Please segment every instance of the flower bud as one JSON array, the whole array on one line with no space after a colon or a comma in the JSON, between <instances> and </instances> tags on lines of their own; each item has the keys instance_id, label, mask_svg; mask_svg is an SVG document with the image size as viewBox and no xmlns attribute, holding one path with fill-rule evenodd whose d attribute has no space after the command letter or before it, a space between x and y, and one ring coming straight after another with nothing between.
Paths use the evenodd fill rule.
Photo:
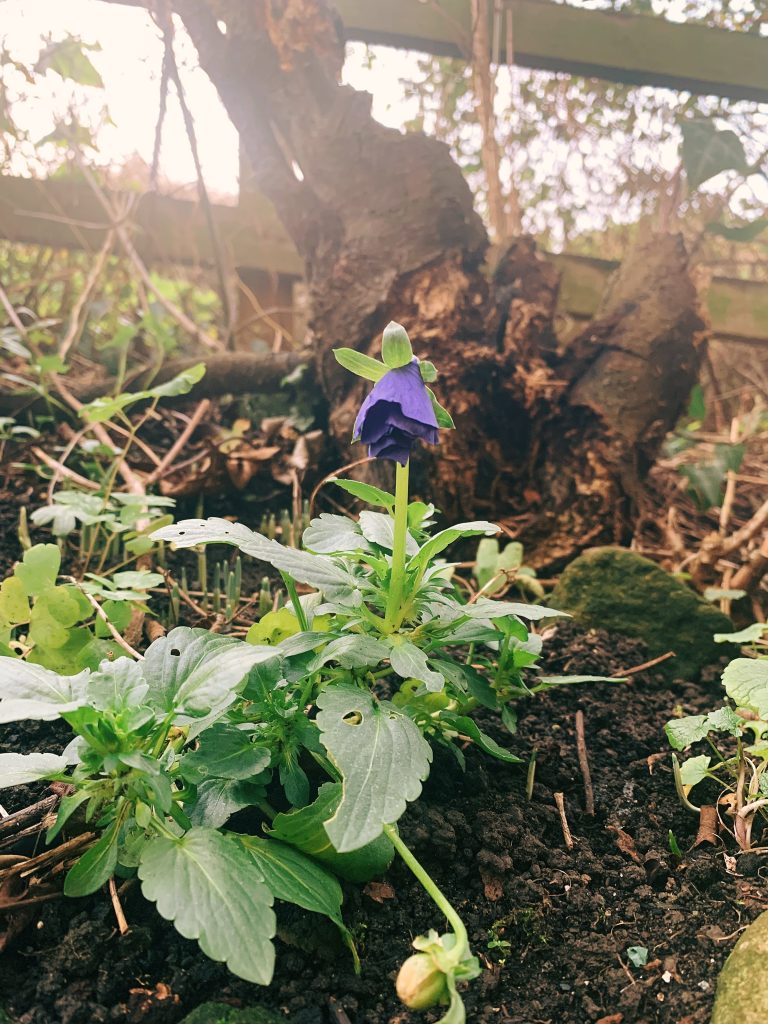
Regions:
<instances>
[{"instance_id":1,"label":"flower bud","mask_svg":"<svg viewBox=\"0 0 768 1024\"><path fill-rule=\"evenodd\" d=\"M408 335L404 328L398 323L391 321L384 330L382 340L382 360L389 369L395 369L409 364L413 358L413 352Z\"/></svg>"},{"instance_id":2,"label":"flower bud","mask_svg":"<svg viewBox=\"0 0 768 1024\"><path fill-rule=\"evenodd\" d=\"M397 995L403 1004L412 1009L421 1010L434 1006L448 996L445 974L437 968L431 956L425 953L417 953L406 959L399 971L396 982Z\"/></svg>"}]
</instances>

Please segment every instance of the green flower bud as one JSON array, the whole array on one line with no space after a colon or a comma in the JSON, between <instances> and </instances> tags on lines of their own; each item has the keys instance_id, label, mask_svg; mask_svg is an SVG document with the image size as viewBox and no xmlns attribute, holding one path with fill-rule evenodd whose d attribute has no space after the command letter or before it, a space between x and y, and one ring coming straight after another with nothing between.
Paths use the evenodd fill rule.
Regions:
<instances>
[{"instance_id":1,"label":"green flower bud","mask_svg":"<svg viewBox=\"0 0 768 1024\"><path fill-rule=\"evenodd\" d=\"M408 335L404 328L398 323L391 321L384 330L382 340L382 360L389 369L395 369L409 364L413 358L413 352Z\"/></svg>"},{"instance_id":2,"label":"green flower bud","mask_svg":"<svg viewBox=\"0 0 768 1024\"><path fill-rule=\"evenodd\" d=\"M401 967L396 980L397 995L403 1004L412 1009L421 1010L429 1008L447 999L448 993L445 974L436 966L432 957L425 953L418 953L410 956Z\"/></svg>"}]
</instances>

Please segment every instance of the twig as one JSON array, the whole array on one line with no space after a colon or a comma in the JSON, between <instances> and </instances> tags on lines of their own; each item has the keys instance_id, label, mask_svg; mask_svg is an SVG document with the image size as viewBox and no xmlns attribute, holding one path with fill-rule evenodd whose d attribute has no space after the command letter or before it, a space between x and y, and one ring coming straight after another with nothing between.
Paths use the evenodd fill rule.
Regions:
<instances>
[{"instance_id":1,"label":"twig","mask_svg":"<svg viewBox=\"0 0 768 1024\"><path fill-rule=\"evenodd\" d=\"M591 778L585 735L584 711L578 710L575 716L576 743L578 760L584 784L585 794L585 810L588 815L593 816L595 812L594 795Z\"/></svg>"},{"instance_id":2,"label":"twig","mask_svg":"<svg viewBox=\"0 0 768 1024\"><path fill-rule=\"evenodd\" d=\"M574 848L574 840L567 821L564 798L563 792L556 792L552 794L559 814L562 832L566 847L570 850Z\"/></svg>"},{"instance_id":3,"label":"twig","mask_svg":"<svg viewBox=\"0 0 768 1024\"><path fill-rule=\"evenodd\" d=\"M71 348L78 343L85 325L85 318L81 321L81 316L97 284L111 251L115 237L115 231L110 229L107 233L104 243L94 261L84 286L72 309L69 327L59 347L59 356L61 360L65 360Z\"/></svg>"},{"instance_id":4,"label":"twig","mask_svg":"<svg viewBox=\"0 0 768 1024\"><path fill-rule=\"evenodd\" d=\"M719 518L719 533L724 536L730 518L736 494L737 484L737 478L734 470L730 469L727 472L727 480ZM733 417L731 421L729 437L729 443L734 446L737 443L739 434L739 421L738 417Z\"/></svg>"},{"instance_id":5,"label":"twig","mask_svg":"<svg viewBox=\"0 0 768 1024\"><path fill-rule=\"evenodd\" d=\"M211 404L208 399L203 399L200 403L184 429L172 446L157 466L146 479L145 486L150 486L163 476L187 442L209 409Z\"/></svg>"},{"instance_id":6,"label":"twig","mask_svg":"<svg viewBox=\"0 0 768 1024\"><path fill-rule=\"evenodd\" d=\"M373 458L369 456L354 461L336 469L321 479L312 492L309 501L310 516L313 513L314 503L318 493L325 484L338 476L338 475L358 466L372 462Z\"/></svg>"},{"instance_id":7,"label":"twig","mask_svg":"<svg viewBox=\"0 0 768 1024\"><path fill-rule=\"evenodd\" d=\"M675 651L668 651L662 655L645 662L630 669L622 671L617 674L621 677L634 675L644 671L676 656Z\"/></svg>"},{"instance_id":8,"label":"twig","mask_svg":"<svg viewBox=\"0 0 768 1024\"><path fill-rule=\"evenodd\" d=\"M30 449L33 455L56 473L58 477L65 477L86 490L95 491L99 491L99 485L93 481L85 477L70 469L60 462L48 455L41 449L35 446Z\"/></svg>"},{"instance_id":9,"label":"twig","mask_svg":"<svg viewBox=\"0 0 768 1024\"><path fill-rule=\"evenodd\" d=\"M120 935L123 936L130 930L120 901L115 882L114 877L110 877L108 884L109 894L117 922Z\"/></svg>"},{"instance_id":10,"label":"twig","mask_svg":"<svg viewBox=\"0 0 768 1024\"><path fill-rule=\"evenodd\" d=\"M61 577L74 585L82 592L88 602L94 609L97 615L105 624L112 637L129 655L138 660L143 660L143 656L130 645L117 630L94 596L89 593L83 588L81 583L71 576L63 576Z\"/></svg>"},{"instance_id":11,"label":"twig","mask_svg":"<svg viewBox=\"0 0 768 1024\"><path fill-rule=\"evenodd\" d=\"M1 284L0 287L0 301L11 323L23 338L27 336L27 331L24 325L18 316L14 307Z\"/></svg>"},{"instance_id":12,"label":"twig","mask_svg":"<svg viewBox=\"0 0 768 1024\"><path fill-rule=\"evenodd\" d=\"M536 766L537 749L535 746L532 750L527 772L526 783L526 798L529 802L532 798L535 778Z\"/></svg>"}]
</instances>

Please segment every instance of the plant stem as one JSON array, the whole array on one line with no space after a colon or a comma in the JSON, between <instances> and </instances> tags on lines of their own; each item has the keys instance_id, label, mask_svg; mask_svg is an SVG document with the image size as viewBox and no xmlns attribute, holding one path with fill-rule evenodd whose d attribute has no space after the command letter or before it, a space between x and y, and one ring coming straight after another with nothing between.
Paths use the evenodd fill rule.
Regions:
<instances>
[{"instance_id":1,"label":"plant stem","mask_svg":"<svg viewBox=\"0 0 768 1024\"><path fill-rule=\"evenodd\" d=\"M292 605L293 609L302 631L307 632L309 627L305 611L300 601L294 580L287 574L281 572L282 577Z\"/></svg>"},{"instance_id":2,"label":"plant stem","mask_svg":"<svg viewBox=\"0 0 768 1024\"><path fill-rule=\"evenodd\" d=\"M460 917L447 898L400 837L395 826L384 824L384 832L391 841L397 852L434 902L444 915L452 928L456 938L457 949L460 953L460 959L466 959L470 952L466 929Z\"/></svg>"},{"instance_id":3,"label":"plant stem","mask_svg":"<svg viewBox=\"0 0 768 1024\"><path fill-rule=\"evenodd\" d=\"M396 463L396 479L392 563L388 596L385 617L385 623L390 631L399 625L405 576L405 563L408 517L408 499L409 461L404 466Z\"/></svg>"}]
</instances>

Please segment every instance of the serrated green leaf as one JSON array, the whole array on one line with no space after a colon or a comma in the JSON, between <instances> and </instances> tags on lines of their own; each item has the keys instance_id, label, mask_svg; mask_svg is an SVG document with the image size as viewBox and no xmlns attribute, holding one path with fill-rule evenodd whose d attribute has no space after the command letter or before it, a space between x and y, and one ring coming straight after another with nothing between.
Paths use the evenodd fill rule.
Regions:
<instances>
[{"instance_id":1,"label":"serrated green leaf","mask_svg":"<svg viewBox=\"0 0 768 1024\"><path fill-rule=\"evenodd\" d=\"M302 535L302 546L310 551L321 554L331 554L343 552L368 551L370 547L363 535L357 523L345 516L323 513L318 517L313 519Z\"/></svg>"},{"instance_id":2,"label":"serrated green leaf","mask_svg":"<svg viewBox=\"0 0 768 1024\"><path fill-rule=\"evenodd\" d=\"M434 557L454 542L464 537L482 535L491 535L499 532L499 526L485 521L473 521L459 524L439 532L423 545L416 555L411 558L408 564L408 569L418 566L425 567Z\"/></svg>"},{"instance_id":3,"label":"serrated green leaf","mask_svg":"<svg viewBox=\"0 0 768 1024\"><path fill-rule=\"evenodd\" d=\"M271 758L269 748L253 743L253 734L225 724L217 724L201 733L198 748L184 756L180 763L180 773L187 781L198 783L210 778L222 778L242 781L251 779L269 766Z\"/></svg>"},{"instance_id":4,"label":"serrated green leaf","mask_svg":"<svg viewBox=\"0 0 768 1024\"><path fill-rule=\"evenodd\" d=\"M383 377L388 370L387 366L375 359L353 349L347 348L333 349L334 357L341 366L360 377L371 381L375 383Z\"/></svg>"},{"instance_id":5,"label":"serrated green leaf","mask_svg":"<svg viewBox=\"0 0 768 1024\"><path fill-rule=\"evenodd\" d=\"M0 753L0 789L18 786L43 779L63 771L67 765L67 760L64 756L50 753L33 753L29 754L5 753Z\"/></svg>"},{"instance_id":6,"label":"serrated green leaf","mask_svg":"<svg viewBox=\"0 0 768 1024\"><path fill-rule=\"evenodd\" d=\"M387 644L373 637L360 634L348 634L331 641L313 660L307 668L308 673L318 671L323 665L336 660L343 668L365 668L378 665L389 656L389 648Z\"/></svg>"},{"instance_id":7,"label":"serrated green leaf","mask_svg":"<svg viewBox=\"0 0 768 1024\"><path fill-rule=\"evenodd\" d=\"M212 778L199 783L196 788L195 801L190 805L185 805L185 810L192 824L214 828L219 828L225 824L232 815L245 808L257 804L265 798L265 787L256 782L250 781L246 782L222 778ZM265 775L265 782L269 775Z\"/></svg>"},{"instance_id":8,"label":"serrated green leaf","mask_svg":"<svg viewBox=\"0 0 768 1024\"><path fill-rule=\"evenodd\" d=\"M121 657L113 662L103 661L98 670L89 677L86 690L88 702L95 708L117 712L127 707L141 704L148 690L148 686L139 664L127 657Z\"/></svg>"},{"instance_id":9,"label":"serrated green leaf","mask_svg":"<svg viewBox=\"0 0 768 1024\"><path fill-rule=\"evenodd\" d=\"M0 660L0 678L2 682L2 698L0 702L0 724L25 719L47 721L55 720L64 712L80 707L85 701L85 685L89 673L85 672L70 676L64 676L38 665L3 656Z\"/></svg>"},{"instance_id":10,"label":"serrated green leaf","mask_svg":"<svg viewBox=\"0 0 768 1024\"><path fill-rule=\"evenodd\" d=\"M346 932L341 913L343 894L338 881L326 870L294 847L275 840L240 834L239 839L246 850L254 859L263 875L265 883L276 899L297 905L307 910L324 915Z\"/></svg>"},{"instance_id":11,"label":"serrated green leaf","mask_svg":"<svg viewBox=\"0 0 768 1024\"><path fill-rule=\"evenodd\" d=\"M365 539L388 551L392 552L394 544L394 518L388 513L383 513L366 510L361 512L359 518L360 528ZM408 530L406 536L406 555L411 556L418 554L419 546Z\"/></svg>"},{"instance_id":12,"label":"serrated green leaf","mask_svg":"<svg viewBox=\"0 0 768 1024\"><path fill-rule=\"evenodd\" d=\"M532 622L551 617L561 617L570 618L568 614L558 609L525 603L491 600L480 598L472 604L461 607L460 613L474 619L483 619L494 620L510 616L527 619Z\"/></svg>"},{"instance_id":13,"label":"serrated green leaf","mask_svg":"<svg viewBox=\"0 0 768 1024\"><path fill-rule=\"evenodd\" d=\"M91 894L108 882L113 875L117 864L118 850L118 823L113 823L103 834L99 840L83 854L67 874L64 883L64 894L69 897L81 897Z\"/></svg>"},{"instance_id":14,"label":"serrated green leaf","mask_svg":"<svg viewBox=\"0 0 768 1024\"><path fill-rule=\"evenodd\" d=\"M382 875L390 866L395 854L394 848L388 837L384 834L359 849L346 853L338 853L334 848L324 827L324 822L334 815L342 799L342 785L337 783L327 783L322 785L314 802L308 806L285 813L278 814L273 820L270 834L275 838L288 843L315 859L326 864L339 876L352 882L361 883Z\"/></svg>"},{"instance_id":15,"label":"serrated green leaf","mask_svg":"<svg viewBox=\"0 0 768 1024\"><path fill-rule=\"evenodd\" d=\"M431 749L414 723L388 701L377 702L370 693L342 684L322 691L316 700L321 712L316 717L323 744L342 775L343 797L337 811L324 826L336 850L342 853L360 848L381 834L384 825L396 822L405 809L407 802L416 799L421 791L421 783L427 777L432 756Z\"/></svg>"},{"instance_id":16,"label":"serrated green leaf","mask_svg":"<svg viewBox=\"0 0 768 1024\"><path fill-rule=\"evenodd\" d=\"M59 40L49 42L39 55L35 65L35 72L44 73L49 70L53 71L62 78L71 80L81 85L99 88L103 88L104 83L99 73L90 60L85 51L101 51L100 44L86 44L74 36L69 36Z\"/></svg>"},{"instance_id":17,"label":"serrated green leaf","mask_svg":"<svg viewBox=\"0 0 768 1024\"><path fill-rule=\"evenodd\" d=\"M680 770L680 780L687 793L695 785L707 778L707 770L712 758L707 755L700 755L688 759L682 763Z\"/></svg>"},{"instance_id":18,"label":"serrated green leaf","mask_svg":"<svg viewBox=\"0 0 768 1024\"><path fill-rule=\"evenodd\" d=\"M714 635L714 641L718 643L730 643L743 644L752 643L761 639L764 633L768 632L768 624L762 623L755 623L741 630L730 633L718 633Z\"/></svg>"},{"instance_id":19,"label":"serrated green leaf","mask_svg":"<svg viewBox=\"0 0 768 1024\"><path fill-rule=\"evenodd\" d=\"M737 705L754 710L762 720L768 718L768 659L758 659L738 658L731 662L723 672L722 679L727 694Z\"/></svg>"},{"instance_id":20,"label":"serrated green leaf","mask_svg":"<svg viewBox=\"0 0 768 1024\"><path fill-rule=\"evenodd\" d=\"M194 827L178 840L159 837L148 843L143 851L138 871L144 896L157 904L158 913L172 922L182 936L197 940L203 952L212 959L225 962L234 974L248 981L264 985L269 984L273 975L275 953L271 940L275 933L276 923L272 907L273 898L253 857L246 852L235 837L223 835L214 829Z\"/></svg>"},{"instance_id":21,"label":"serrated green leaf","mask_svg":"<svg viewBox=\"0 0 768 1024\"><path fill-rule=\"evenodd\" d=\"M394 635L391 639L392 645L389 654L390 662L395 672L402 678L415 678L422 682L429 691L437 692L443 689L445 682L445 678L441 673L430 669L425 652L409 641L397 642L399 638Z\"/></svg>"}]
</instances>

